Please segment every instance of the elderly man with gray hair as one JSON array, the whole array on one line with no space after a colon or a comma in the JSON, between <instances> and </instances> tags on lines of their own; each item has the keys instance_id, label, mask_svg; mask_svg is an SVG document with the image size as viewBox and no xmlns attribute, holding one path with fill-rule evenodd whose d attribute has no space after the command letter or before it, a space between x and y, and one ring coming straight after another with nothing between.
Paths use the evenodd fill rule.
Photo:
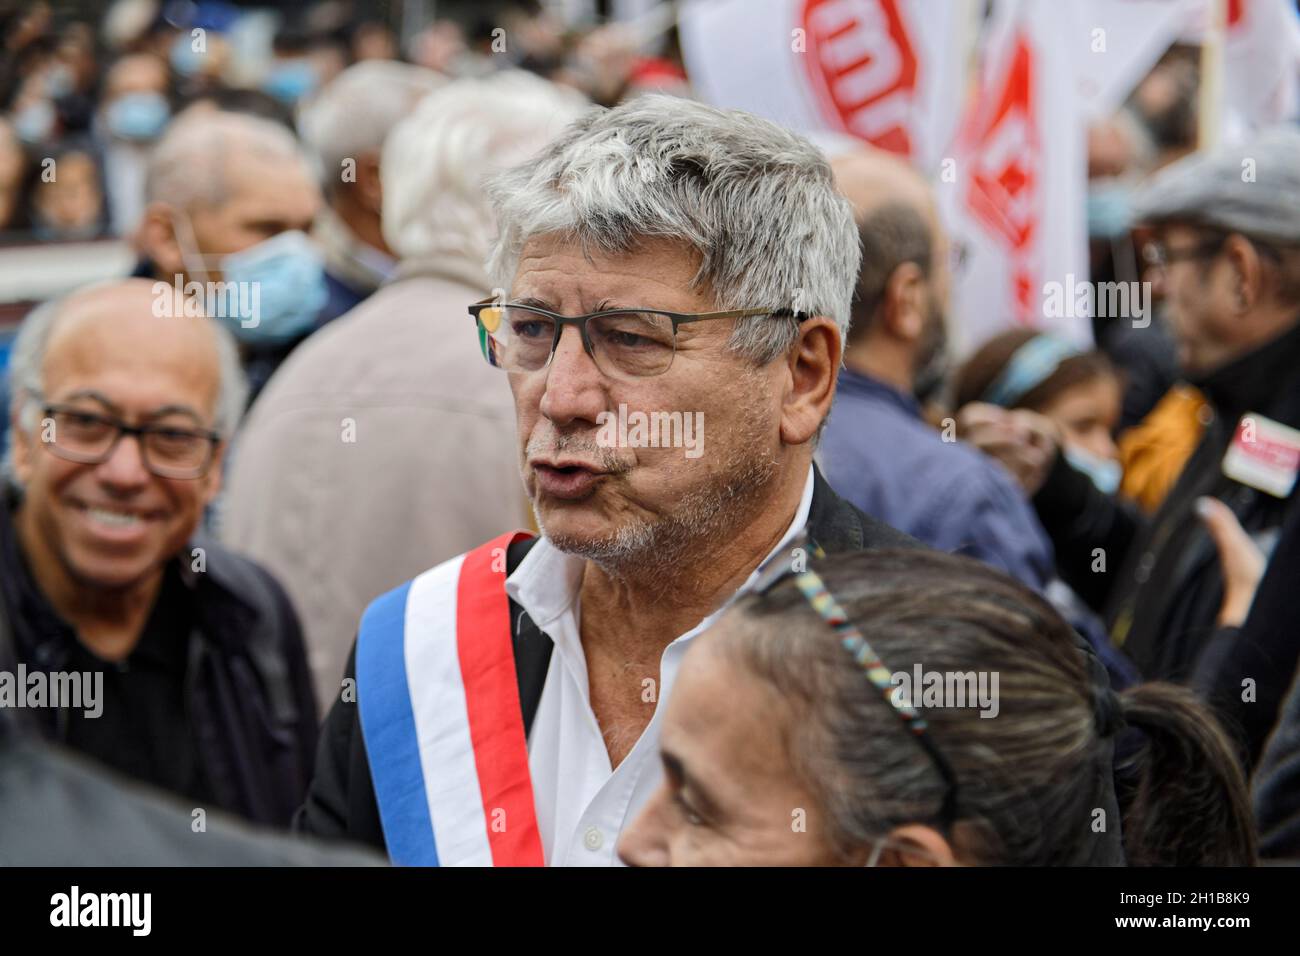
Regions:
<instances>
[{"instance_id":1,"label":"elderly man with gray hair","mask_svg":"<svg viewBox=\"0 0 1300 956\"><path fill-rule=\"evenodd\" d=\"M354 308L391 276L398 262L382 230L383 191L380 174L381 147L393 126L411 114L421 99L446 81L429 69L390 60L365 60L350 67L333 79L298 112L297 125L303 141L318 160L325 201L311 233L323 253L328 297L317 318L318 327Z\"/></svg>"},{"instance_id":2,"label":"elderly man with gray hair","mask_svg":"<svg viewBox=\"0 0 1300 956\"><path fill-rule=\"evenodd\" d=\"M146 175L146 208L136 239L143 262L137 273L171 283L202 304L205 313L226 325L235 335L254 395L289 352L316 328L317 317L327 298L321 253L308 236L322 202L311 161L289 129L264 118L196 105L183 112L169 127L152 152Z\"/></svg>"},{"instance_id":3,"label":"elderly man with gray hair","mask_svg":"<svg viewBox=\"0 0 1300 956\"><path fill-rule=\"evenodd\" d=\"M492 287L484 267L495 228L483 182L488 172L531 156L582 111L586 102L535 76L518 73L452 83L432 94L392 131L382 156L385 236L402 258L393 279L353 311L326 327L301 346L257 400L241 432L223 501L222 533L229 544L261 561L283 582L302 614L318 700L326 707L336 700L358 618L370 600L439 561L463 552L506 527L528 524L528 510L515 473L511 398L506 380L482 361L464 314L465 303L485 296Z\"/></svg>"},{"instance_id":4,"label":"elderly man with gray hair","mask_svg":"<svg viewBox=\"0 0 1300 956\"><path fill-rule=\"evenodd\" d=\"M809 554L916 544L837 498L812 463L815 442L831 406L860 254L853 216L821 154L806 141L758 117L660 96L585 114L537 157L495 180L499 233L490 263L497 294L472 306L460 336L477 335L480 357L514 394L516 462L542 534L506 533L449 559L371 603L362 620L342 699L330 711L301 825L310 832L385 845L394 862L414 864L613 865L617 837L660 782L657 702L668 693L686 647L755 577L764 561L800 562Z\"/></svg>"},{"instance_id":5,"label":"elderly man with gray hair","mask_svg":"<svg viewBox=\"0 0 1300 956\"><path fill-rule=\"evenodd\" d=\"M263 569L196 534L204 511L219 491L225 450L242 412L246 389L233 340L220 325L198 314L168 283L131 279L93 286L41 306L25 319L12 350L13 399L5 502L0 511L0 600L12 611L14 655L28 674L25 715L47 736L134 778L177 793L194 808L222 808L263 824L286 826L311 775L317 720L297 618L282 590ZM36 674L76 694L34 701L29 690Z\"/></svg>"}]
</instances>

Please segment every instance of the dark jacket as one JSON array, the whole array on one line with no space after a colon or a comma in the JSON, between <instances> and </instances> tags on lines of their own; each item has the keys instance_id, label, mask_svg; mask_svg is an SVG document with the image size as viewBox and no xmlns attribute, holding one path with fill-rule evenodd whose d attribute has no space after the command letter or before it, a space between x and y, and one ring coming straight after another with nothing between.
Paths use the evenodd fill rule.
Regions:
<instances>
[{"instance_id":1,"label":"dark jacket","mask_svg":"<svg viewBox=\"0 0 1300 956\"><path fill-rule=\"evenodd\" d=\"M192 572L187 547L179 575L192 598L194 627L189 639L184 694L192 727L197 760L217 806L259 824L287 826L311 779L317 736L315 703L297 617L282 589L266 571L209 540L198 538L190 544L204 550L205 571ZM68 628L50 629L36 624L52 614L26 569L8 507L0 507L0 597L10 609L14 654L30 670L61 671L72 651ZM42 736L59 743L63 736L59 710L24 711Z\"/></svg>"},{"instance_id":2,"label":"dark jacket","mask_svg":"<svg viewBox=\"0 0 1300 956\"><path fill-rule=\"evenodd\" d=\"M189 807L163 793L133 784L72 753L20 734L13 727L0 730L0 866L338 866L381 865L384 859L359 848L328 847L281 833L259 830L217 813L207 816L199 830Z\"/></svg>"},{"instance_id":3,"label":"dark jacket","mask_svg":"<svg viewBox=\"0 0 1300 956\"><path fill-rule=\"evenodd\" d=\"M1296 669L1300 648L1300 612L1296 604L1296 588L1300 580L1300 509L1294 509L1288 517L1256 593L1248 616L1240 628L1225 628L1217 634L1203 655L1196 677L1196 686L1216 703L1221 712L1236 716L1235 724L1250 742L1260 741L1262 752L1251 784L1262 857L1300 859L1300 670ZM1255 681L1255 698L1244 700L1246 678ZM1262 707L1264 700L1283 703Z\"/></svg>"},{"instance_id":4,"label":"dark jacket","mask_svg":"<svg viewBox=\"0 0 1300 956\"><path fill-rule=\"evenodd\" d=\"M385 845L356 703L341 699L332 706L324 726L317 759L317 770L306 800L295 821L295 828L316 836L351 840L383 850ZM807 527L811 537L827 554L902 547L920 547L919 542L875 520L835 494L819 471L815 471L814 491ZM513 642L525 734L529 733L543 690L553 645L514 601L510 602L511 619L517 622ZM1119 828L1113 827L1111 840L1096 840L1089 863L1107 865L1123 862ZM513 571L534 541L512 544L507 556L507 572ZM1082 638L1079 646L1088 653L1095 680L1106 681L1105 670ZM1111 787L1103 803L1107 819L1119 820L1117 801ZM355 678L355 645L346 668L346 678Z\"/></svg>"},{"instance_id":5,"label":"dark jacket","mask_svg":"<svg viewBox=\"0 0 1300 956\"><path fill-rule=\"evenodd\" d=\"M1260 856L1266 858L1286 858L1300 862L1300 673L1298 673L1283 704L1277 725L1265 748L1252 784L1253 805L1259 833Z\"/></svg>"},{"instance_id":6,"label":"dark jacket","mask_svg":"<svg viewBox=\"0 0 1300 956\"><path fill-rule=\"evenodd\" d=\"M326 848L298 839L255 829L213 813L199 828L191 810L161 792L139 787L83 759L26 733L11 714L0 708L0 866L285 866L376 865L383 860L358 848ZM16 665L6 601L0 593L0 670L12 671Z\"/></svg>"},{"instance_id":7,"label":"dark jacket","mask_svg":"<svg viewBox=\"0 0 1300 956\"><path fill-rule=\"evenodd\" d=\"M1289 701L1282 705L1300 662L1300 609L1295 602L1295 589L1300 580L1300 506L1289 511L1254 597L1248 617L1240 627L1220 628L1201 652L1191 684L1212 703L1230 731L1238 736L1252 765L1268 742L1272 771L1260 764L1257 779L1261 786L1267 773L1283 772L1295 775L1289 796L1279 792L1265 797L1267 803L1289 800L1300 832L1300 753L1292 752L1290 759L1284 757L1288 747L1300 745L1300 699L1292 687ZM1277 764L1297 763L1285 772ZM1300 840L1293 849L1300 857Z\"/></svg>"},{"instance_id":8,"label":"dark jacket","mask_svg":"<svg viewBox=\"0 0 1300 956\"><path fill-rule=\"evenodd\" d=\"M1189 681L1212 640L1223 595L1223 582L1216 547L1194 510L1195 499L1206 494L1220 499L1232 509L1245 530L1263 544L1271 544L1284 521L1300 507L1296 490L1283 500L1226 477L1221 466L1241 416L1250 411L1293 427L1300 427L1300 327L1299 323L1269 343L1195 382L1210 402L1215 417L1158 513L1146 520L1131 507L1096 490L1091 481L1059 459L1033 501L1056 547L1058 570L1076 592L1105 615L1110 634L1148 680ZM1265 672L1251 674L1260 684L1247 751L1256 755L1263 741L1257 730L1271 728L1296 661L1291 655L1289 667L1275 664ZM1098 547L1104 551L1106 571L1094 571ZM1221 712L1231 722L1241 715ZM1281 620L1295 622L1294 611Z\"/></svg>"}]
</instances>

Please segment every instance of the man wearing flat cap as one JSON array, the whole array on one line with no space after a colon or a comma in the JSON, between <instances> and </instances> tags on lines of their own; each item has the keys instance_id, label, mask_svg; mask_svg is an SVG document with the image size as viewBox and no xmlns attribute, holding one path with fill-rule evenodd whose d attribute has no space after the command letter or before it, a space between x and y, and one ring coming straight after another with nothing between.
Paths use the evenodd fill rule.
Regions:
<instances>
[{"instance_id":1,"label":"man wearing flat cap","mask_svg":"<svg viewBox=\"0 0 1300 956\"><path fill-rule=\"evenodd\" d=\"M1161 509L1150 519L1102 493L1064 461L1050 424L1032 416L998 419L981 408L978 435L969 429L964 435L1004 460L1033 493L1036 510L1055 543L1061 576L1105 615L1113 641L1131 657L1146 678L1194 682L1214 702L1231 729L1240 733L1249 760L1257 757L1297 663L1297 620L1252 626L1239 635L1233 626L1245 624L1248 608L1224 608L1224 576L1214 542L1198 515L1202 496L1224 503L1266 557L1285 519L1300 508L1296 480L1300 459L1300 146L1300 130L1280 129L1261 133L1252 142L1188 158L1164 170L1137 199L1136 220L1154 231L1145 255L1154 292L1163 295L1184 376L1208 397L1213 418ZM1098 549L1104 549L1106 571L1098 571Z\"/></svg>"}]
</instances>

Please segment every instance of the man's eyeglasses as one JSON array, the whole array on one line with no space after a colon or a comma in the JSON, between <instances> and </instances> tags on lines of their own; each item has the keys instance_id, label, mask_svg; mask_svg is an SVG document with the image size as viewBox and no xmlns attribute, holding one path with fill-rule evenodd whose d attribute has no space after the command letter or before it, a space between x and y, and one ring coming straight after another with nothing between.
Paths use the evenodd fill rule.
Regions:
<instances>
[{"instance_id":1,"label":"man's eyeglasses","mask_svg":"<svg viewBox=\"0 0 1300 956\"><path fill-rule=\"evenodd\" d=\"M1151 239L1142 246L1142 258L1149 267L1163 268L1175 262L1204 260L1218 255L1228 240L1230 233L1222 233L1185 247L1171 247L1161 239ZM1247 238L1258 253L1276 262L1282 261L1282 253L1270 244L1255 239Z\"/></svg>"},{"instance_id":2,"label":"man's eyeglasses","mask_svg":"<svg viewBox=\"0 0 1300 956\"><path fill-rule=\"evenodd\" d=\"M210 467L221 439L219 432L203 429L189 429L166 424L129 425L119 419L73 406L49 404L45 406L41 432L42 442L58 457L84 464L99 464L109 459L124 435L137 437L145 467L159 477L184 480L202 477Z\"/></svg>"},{"instance_id":3,"label":"man's eyeglasses","mask_svg":"<svg viewBox=\"0 0 1300 956\"><path fill-rule=\"evenodd\" d=\"M1221 236L1184 247L1171 247L1163 241L1154 239L1147 242L1142 249L1142 258L1149 267L1163 268L1176 262L1201 260L1215 256L1222 248L1227 237Z\"/></svg>"},{"instance_id":4,"label":"man's eyeglasses","mask_svg":"<svg viewBox=\"0 0 1300 956\"><path fill-rule=\"evenodd\" d=\"M604 375L614 378L631 379L663 374L671 366L676 350L677 331L681 325L702 321L767 316L805 321L807 314L786 309L746 309L701 313L682 313L640 309L607 310L580 316L566 316L537 307L485 300L468 307L475 320L482 353L490 365L511 372L530 372L548 366L566 325L578 328L584 350Z\"/></svg>"},{"instance_id":5,"label":"man's eyeglasses","mask_svg":"<svg viewBox=\"0 0 1300 956\"><path fill-rule=\"evenodd\" d=\"M887 704L931 760L945 784L945 792L936 821L945 834L949 834L957 812L958 782L951 765L939 749L928 731L928 723L912 703L901 696L891 679L891 673L862 633L852 622L821 576L811 569L795 570L780 559L762 570L752 590L756 594L765 595L789 577L812 608L833 631L866 678L884 697ZM803 553L811 557L824 558L826 553L804 533L790 548L803 548Z\"/></svg>"}]
</instances>

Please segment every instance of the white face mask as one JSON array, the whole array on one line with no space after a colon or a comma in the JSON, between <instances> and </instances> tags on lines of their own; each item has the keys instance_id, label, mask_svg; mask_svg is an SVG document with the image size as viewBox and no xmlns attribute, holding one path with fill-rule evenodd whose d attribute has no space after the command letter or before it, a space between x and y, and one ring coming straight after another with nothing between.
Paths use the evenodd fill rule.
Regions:
<instances>
[{"instance_id":1,"label":"white face mask","mask_svg":"<svg viewBox=\"0 0 1300 956\"><path fill-rule=\"evenodd\" d=\"M1116 460L1100 458L1077 446L1067 446L1063 452L1066 460L1072 467L1088 476L1099 490L1108 495L1114 495L1119 489L1123 474L1121 465Z\"/></svg>"}]
</instances>

